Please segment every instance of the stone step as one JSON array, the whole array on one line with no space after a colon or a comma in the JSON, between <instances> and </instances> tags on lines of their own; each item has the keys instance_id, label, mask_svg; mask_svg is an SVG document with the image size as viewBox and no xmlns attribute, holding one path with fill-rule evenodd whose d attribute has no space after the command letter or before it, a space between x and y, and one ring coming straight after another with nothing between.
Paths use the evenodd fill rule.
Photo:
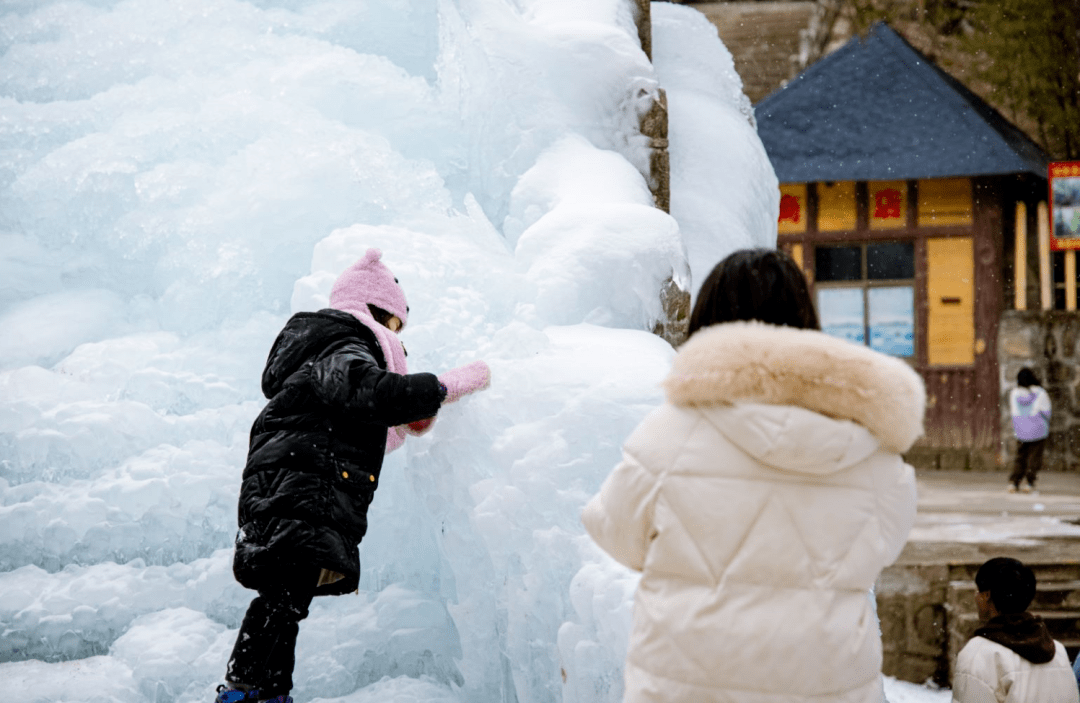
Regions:
<instances>
[{"instance_id":1,"label":"stone step","mask_svg":"<svg viewBox=\"0 0 1080 703\"><path fill-rule=\"evenodd\" d=\"M1054 629L1062 630L1067 628L1076 627L1080 618L1080 610L1040 610L1034 609L1029 612L1042 618L1053 632Z\"/></svg>"},{"instance_id":2,"label":"stone step","mask_svg":"<svg viewBox=\"0 0 1080 703\"><path fill-rule=\"evenodd\" d=\"M1031 610L1080 610L1080 579L1074 580L1054 581L1046 580L1037 582L1035 597L1031 606ZM975 597L975 581L954 581L949 583L949 592L948 601L954 608L958 607L961 611L976 612Z\"/></svg>"},{"instance_id":3,"label":"stone step","mask_svg":"<svg viewBox=\"0 0 1080 703\"><path fill-rule=\"evenodd\" d=\"M1080 562L1074 561L1067 562L1039 563L1024 562L1035 574L1038 585L1051 582L1061 582L1080 581ZM949 564L949 575L950 581L969 581L973 583L976 574L981 564L975 563L961 564Z\"/></svg>"}]
</instances>

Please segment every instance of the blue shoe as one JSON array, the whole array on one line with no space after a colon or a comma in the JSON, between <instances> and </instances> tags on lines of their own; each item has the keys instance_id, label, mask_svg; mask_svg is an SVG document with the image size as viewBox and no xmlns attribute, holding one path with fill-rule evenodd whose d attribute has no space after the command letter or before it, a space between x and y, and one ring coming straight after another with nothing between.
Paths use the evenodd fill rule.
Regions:
<instances>
[{"instance_id":1,"label":"blue shoe","mask_svg":"<svg viewBox=\"0 0 1080 703\"><path fill-rule=\"evenodd\" d=\"M224 684L217 687L217 695L215 699L215 703L256 703L259 699L259 692L257 689L241 690L243 689L228 688Z\"/></svg>"},{"instance_id":2,"label":"blue shoe","mask_svg":"<svg viewBox=\"0 0 1080 703\"><path fill-rule=\"evenodd\" d=\"M260 698L260 693L258 689L250 689L246 690L227 688L225 684L217 687L217 696L214 703L293 703L293 699L289 696L285 694L270 698Z\"/></svg>"}]
</instances>

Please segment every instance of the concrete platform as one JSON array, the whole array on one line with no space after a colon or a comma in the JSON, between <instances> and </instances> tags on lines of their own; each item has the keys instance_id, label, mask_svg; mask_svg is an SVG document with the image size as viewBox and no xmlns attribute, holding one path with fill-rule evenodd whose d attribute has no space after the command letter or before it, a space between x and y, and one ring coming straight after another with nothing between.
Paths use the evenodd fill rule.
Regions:
<instances>
[{"instance_id":1,"label":"concrete platform","mask_svg":"<svg viewBox=\"0 0 1080 703\"><path fill-rule=\"evenodd\" d=\"M1080 561L1080 473L1046 473L1040 476L1034 494L1006 493L1008 474L1003 472L970 472L922 471L917 473L919 497L918 518L898 564L980 563L993 556L1010 556L1026 561L1046 562L1059 560Z\"/></svg>"}]
</instances>

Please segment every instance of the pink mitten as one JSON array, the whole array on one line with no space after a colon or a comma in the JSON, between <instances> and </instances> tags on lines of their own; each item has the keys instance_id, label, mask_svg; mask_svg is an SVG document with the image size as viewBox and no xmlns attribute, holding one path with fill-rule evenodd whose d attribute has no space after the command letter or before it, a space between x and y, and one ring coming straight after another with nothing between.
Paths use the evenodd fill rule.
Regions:
<instances>
[{"instance_id":1,"label":"pink mitten","mask_svg":"<svg viewBox=\"0 0 1080 703\"><path fill-rule=\"evenodd\" d=\"M438 376L438 380L447 388L447 395L443 404L457 401L464 396L489 387L491 375L490 369L486 363L478 360L466 365L448 371Z\"/></svg>"}]
</instances>

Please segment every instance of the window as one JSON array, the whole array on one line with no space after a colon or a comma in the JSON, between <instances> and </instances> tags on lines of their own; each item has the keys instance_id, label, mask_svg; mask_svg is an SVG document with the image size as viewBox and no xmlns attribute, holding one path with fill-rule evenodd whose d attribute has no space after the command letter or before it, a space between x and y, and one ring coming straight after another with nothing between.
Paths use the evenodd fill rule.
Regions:
<instances>
[{"instance_id":1,"label":"window","mask_svg":"<svg viewBox=\"0 0 1080 703\"><path fill-rule=\"evenodd\" d=\"M814 250L817 305L823 331L830 334L894 356L910 358L915 356L914 246L912 242L884 242L852 245L819 246Z\"/></svg>"}]
</instances>

